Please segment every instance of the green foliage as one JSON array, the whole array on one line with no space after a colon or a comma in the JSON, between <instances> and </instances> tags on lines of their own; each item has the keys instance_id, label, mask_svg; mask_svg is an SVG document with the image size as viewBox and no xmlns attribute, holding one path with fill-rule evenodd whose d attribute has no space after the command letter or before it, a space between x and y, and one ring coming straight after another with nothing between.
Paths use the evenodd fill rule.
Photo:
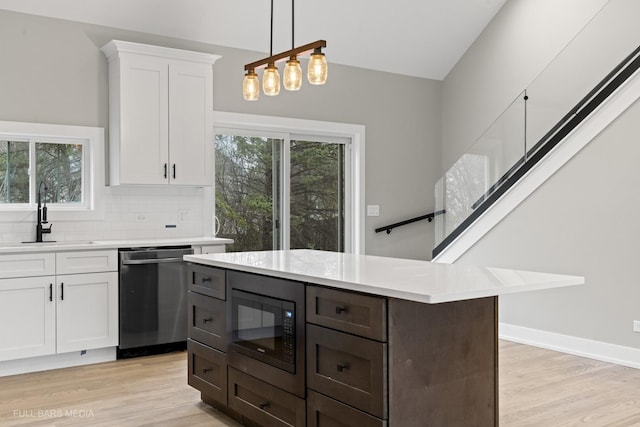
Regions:
<instances>
[{"instance_id":1,"label":"green foliage","mask_svg":"<svg viewBox=\"0 0 640 427\"><path fill-rule=\"evenodd\" d=\"M23 141L0 141L0 203L29 203L30 199L29 165L30 149L35 148L35 160L36 180L33 184L36 188L41 181L45 181L49 189L47 193L47 201L59 203L77 203L82 201L82 146L73 144L47 143L37 143L33 144Z\"/></svg>"},{"instance_id":2,"label":"green foliage","mask_svg":"<svg viewBox=\"0 0 640 427\"><path fill-rule=\"evenodd\" d=\"M28 173L29 165L29 142L0 141L0 203L29 203L29 177Z\"/></svg>"},{"instance_id":3,"label":"green foliage","mask_svg":"<svg viewBox=\"0 0 640 427\"><path fill-rule=\"evenodd\" d=\"M234 239L235 243L229 250L240 251L277 249L279 230L274 230L274 220L278 220L281 209L278 203L279 197L280 151L284 141L267 138L247 137L235 135L216 135L216 213L220 221L220 236ZM340 251L344 250L343 241L344 205L344 145L320 143L311 141L291 141L290 152L290 248L310 248Z\"/></svg>"}]
</instances>

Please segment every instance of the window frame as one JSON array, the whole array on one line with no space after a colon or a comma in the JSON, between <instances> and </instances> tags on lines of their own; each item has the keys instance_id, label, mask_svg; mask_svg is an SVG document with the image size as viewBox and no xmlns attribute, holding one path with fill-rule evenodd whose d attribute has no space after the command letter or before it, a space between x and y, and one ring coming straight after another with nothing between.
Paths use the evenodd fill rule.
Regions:
<instances>
[{"instance_id":1,"label":"window frame","mask_svg":"<svg viewBox=\"0 0 640 427\"><path fill-rule=\"evenodd\" d=\"M0 121L0 139L18 141L29 142L30 146L29 160L30 203L8 204L0 204L0 218L4 221L18 221L31 220L30 216L25 218L24 212L30 212L35 219L37 184L35 180L35 143L56 143L83 144L83 174L82 182L83 202L78 204L48 203L50 221L96 220L104 218L105 159L104 146L104 129L96 127L33 123Z\"/></svg>"},{"instance_id":2,"label":"window frame","mask_svg":"<svg viewBox=\"0 0 640 427\"><path fill-rule=\"evenodd\" d=\"M284 168L283 175L287 176L289 167L287 155L291 139L314 138L321 142L344 142L346 138L351 142L345 145L345 208L344 253L364 254L364 236L365 170L364 166L365 152L365 126L350 124L280 117L214 111L214 134L234 131L240 134L246 134L281 138L285 139L284 144ZM289 195L288 186L281 183L281 198L287 202L280 205L287 210L282 212L282 216L288 221L289 215L288 208L288 199ZM282 249L289 249L289 242L288 227L283 227L284 232L282 236ZM215 203L211 203L211 217L215 217ZM215 198L215 188L212 193Z\"/></svg>"}]
</instances>

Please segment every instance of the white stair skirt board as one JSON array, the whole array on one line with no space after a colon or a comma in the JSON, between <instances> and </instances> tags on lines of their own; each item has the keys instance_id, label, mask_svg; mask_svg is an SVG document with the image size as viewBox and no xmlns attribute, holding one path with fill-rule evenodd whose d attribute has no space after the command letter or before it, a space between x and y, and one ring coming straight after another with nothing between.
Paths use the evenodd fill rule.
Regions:
<instances>
[{"instance_id":1,"label":"white stair skirt board","mask_svg":"<svg viewBox=\"0 0 640 427\"><path fill-rule=\"evenodd\" d=\"M452 264L523 201L582 149L637 100L640 98L640 70L633 75L576 128L535 166L519 181L482 214L477 220L431 261Z\"/></svg>"},{"instance_id":2,"label":"white stair skirt board","mask_svg":"<svg viewBox=\"0 0 640 427\"><path fill-rule=\"evenodd\" d=\"M561 352L620 365L640 369L640 349L628 347L597 341L540 330L509 324L499 323L499 338L505 340Z\"/></svg>"}]
</instances>

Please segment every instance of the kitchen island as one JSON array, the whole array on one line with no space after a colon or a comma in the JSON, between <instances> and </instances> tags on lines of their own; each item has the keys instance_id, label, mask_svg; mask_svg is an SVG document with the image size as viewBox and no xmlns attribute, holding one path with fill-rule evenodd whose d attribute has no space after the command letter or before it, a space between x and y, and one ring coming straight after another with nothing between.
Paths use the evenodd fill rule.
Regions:
<instances>
[{"instance_id":1,"label":"kitchen island","mask_svg":"<svg viewBox=\"0 0 640 427\"><path fill-rule=\"evenodd\" d=\"M343 425L375 426L442 426L457 425L498 426L498 358L497 307L499 295L583 284L583 277L479 267L439 264L420 261L308 250L292 250L184 256L192 266L190 277L193 316L190 320L189 361L189 382L201 391L202 399L250 424L326 426ZM235 354L243 351L233 339L240 320L234 306L234 287L247 283L252 293L270 295L274 287L297 284L303 291L304 304L296 303L296 314L304 324L295 338L298 348L296 371L301 374L303 387L263 374L268 364ZM227 310L219 324L218 341L213 345L200 331L214 327L215 317L205 317L207 326L198 325L198 309L213 312ZM203 298L198 289L219 287L216 298Z\"/></svg>"}]
</instances>

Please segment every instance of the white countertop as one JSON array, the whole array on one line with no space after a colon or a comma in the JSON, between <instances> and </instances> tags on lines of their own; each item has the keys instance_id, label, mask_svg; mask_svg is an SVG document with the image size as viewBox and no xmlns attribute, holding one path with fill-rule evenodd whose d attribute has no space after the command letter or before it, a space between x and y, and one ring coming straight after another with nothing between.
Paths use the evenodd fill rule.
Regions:
<instances>
[{"instance_id":1,"label":"white countertop","mask_svg":"<svg viewBox=\"0 0 640 427\"><path fill-rule=\"evenodd\" d=\"M232 239L209 237L186 237L184 238L144 239L102 240L66 241L34 243L6 242L0 242L0 254L58 251L85 250L108 249L131 247L177 246L184 245L216 245L229 244L234 243Z\"/></svg>"},{"instance_id":2,"label":"white countertop","mask_svg":"<svg viewBox=\"0 0 640 427\"><path fill-rule=\"evenodd\" d=\"M500 295L504 294L555 288L583 284L585 277L483 267L445 264L422 261L309 250L291 250L287 251L267 251L196 255L187 255L183 259L195 263L255 273L322 285L426 303L438 303Z\"/></svg>"}]
</instances>

